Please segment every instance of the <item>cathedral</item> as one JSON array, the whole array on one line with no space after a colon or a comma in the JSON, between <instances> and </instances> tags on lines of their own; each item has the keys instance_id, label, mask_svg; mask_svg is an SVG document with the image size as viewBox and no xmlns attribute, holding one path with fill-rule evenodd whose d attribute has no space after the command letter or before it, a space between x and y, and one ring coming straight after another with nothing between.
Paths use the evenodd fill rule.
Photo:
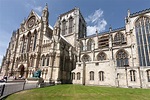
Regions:
<instances>
[{"instance_id":1,"label":"cathedral","mask_svg":"<svg viewBox=\"0 0 150 100\"><path fill-rule=\"evenodd\" d=\"M125 23L124 27L116 29L109 28L109 31L100 33L95 30L94 34L87 37L86 26L86 22L79 9L80 8L75 8L69 11L59 15L54 27L49 26L49 15L48 6L46 5L43 9L41 17L32 10L26 19L24 19L17 30L13 32L10 42L5 55L3 58L2 63L1 74L5 75L9 77L13 76L19 78L25 78L25 79L33 77L33 73L38 70L42 71L40 77L46 82L52 81L56 83L69 83L87 85L113 86L118 87L141 88L150 88L150 9L143 10L138 12L132 13L128 10L127 15L125 18Z\"/></svg>"}]
</instances>

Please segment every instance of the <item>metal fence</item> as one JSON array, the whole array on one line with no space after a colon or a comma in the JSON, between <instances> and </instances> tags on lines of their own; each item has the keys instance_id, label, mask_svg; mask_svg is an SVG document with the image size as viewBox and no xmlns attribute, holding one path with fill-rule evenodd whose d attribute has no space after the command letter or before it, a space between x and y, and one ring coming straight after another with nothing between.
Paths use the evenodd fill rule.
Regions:
<instances>
[{"instance_id":1,"label":"metal fence","mask_svg":"<svg viewBox=\"0 0 150 100\"><path fill-rule=\"evenodd\" d=\"M34 83L27 83L23 82L19 82L17 83L13 83L0 85L0 100L5 97L13 93L14 93L25 90L30 89L41 87L49 86L53 84L45 83L40 84Z\"/></svg>"}]
</instances>

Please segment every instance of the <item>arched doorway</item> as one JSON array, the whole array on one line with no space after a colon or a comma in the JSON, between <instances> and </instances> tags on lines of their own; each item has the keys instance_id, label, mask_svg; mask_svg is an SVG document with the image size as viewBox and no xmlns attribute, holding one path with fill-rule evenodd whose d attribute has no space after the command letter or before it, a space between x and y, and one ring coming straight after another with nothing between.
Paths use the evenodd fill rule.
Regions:
<instances>
[{"instance_id":1,"label":"arched doorway","mask_svg":"<svg viewBox=\"0 0 150 100\"><path fill-rule=\"evenodd\" d=\"M20 74L19 77L23 77L24 73L24 65L20 65L19 70L20 70Z\"/></svg>"}]
</instances>

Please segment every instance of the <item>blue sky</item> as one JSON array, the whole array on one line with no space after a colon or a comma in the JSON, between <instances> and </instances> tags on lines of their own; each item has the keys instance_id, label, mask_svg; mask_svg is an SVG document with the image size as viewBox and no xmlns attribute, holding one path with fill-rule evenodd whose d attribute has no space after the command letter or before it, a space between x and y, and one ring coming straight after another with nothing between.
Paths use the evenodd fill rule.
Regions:
<instances>
[{"instance_id":1,"label":"blue sky","mask_svg":"<svg viewBox=\"0 0 150 100\"><path fill-rule=\"evenodd\" d=\"M137 12L145 9L150 8L150 0L0 0L0 63L1 65L1 60L3 56L6 52L6 47L7 49L10 39L11 35L13 31L20 27L20 23L22 22L24 18L27 18L29 14L32 9L40 15L42 10L46 3L48 4L50 16L49 14L49 25L50 23L52 27L53 26L58 16L63 13L74 8L75 7L79 7L81 11L82 15L83 15L87 22L88 32L88 34L93 34L96 28L100 31L99 32L108 30L110 25L111 25L113 29L121 27L125 26L124 25L124 19L127 14L127 10L130 9L131 13Z\"/></svg>"}]
</instances>

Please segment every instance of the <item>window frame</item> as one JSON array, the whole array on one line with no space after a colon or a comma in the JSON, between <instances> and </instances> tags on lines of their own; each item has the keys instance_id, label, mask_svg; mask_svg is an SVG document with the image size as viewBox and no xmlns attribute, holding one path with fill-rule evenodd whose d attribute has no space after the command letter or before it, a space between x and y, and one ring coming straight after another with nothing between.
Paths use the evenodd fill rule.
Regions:
<instances>
[{"instance_id":1,"label":"window frame","mask_svg":"<svg viewBox=\"0 0 150 100\"><path fill-rule=\"evenodd\" d=\"M134 70L130 70L130 81L132 82L136 82L136 71Z\"/></svg>"},{"instance_id":2,"label":"window frame","mask_svg":"<svg viewBox=\"0 0 150 100\"><path fill-rule=\"evenodd\" d=\"M129 66L129 62L128 53L124 50L119 50L116 54L116 59L117 67L125 67Z\"/></svg>"},{"instance_id":3,"label":"window frame","mask_svg":"<svg viewBox=\"0 0 150 100\"><path fill-rule=\"evenodd\" d=\"M99 71L99 81L104 81L104 71Z\"/></svg>"},{"instance_id":4,"label":"window frame","mask_svg":"<svg viewBox=\"0 0 150 100\"><path fill-rule=\"evenodd\" d=\"M80 72L77 72L77 80L80 80L81 74Z\"/></svg>"},{"instance_id":5,"label":"window frame","mask_svg":"<svg viewBox=\"0 0 150 100\"><path fill-rule=\"evenodd\" d=\"M97 56L97 60L100 61L106 60L106 53L102 52L100 52Z\"/></svg>"},{"instance_id":6,"label":"window frame","mask_svg":"<svg viewBox=\"0 0 150 100\"><path fill-rule=\"evenodd\" d=\"M91 71L89 72L90 76L90 81L94 81L94 71Z\"/></svg>"}]
</instances>

